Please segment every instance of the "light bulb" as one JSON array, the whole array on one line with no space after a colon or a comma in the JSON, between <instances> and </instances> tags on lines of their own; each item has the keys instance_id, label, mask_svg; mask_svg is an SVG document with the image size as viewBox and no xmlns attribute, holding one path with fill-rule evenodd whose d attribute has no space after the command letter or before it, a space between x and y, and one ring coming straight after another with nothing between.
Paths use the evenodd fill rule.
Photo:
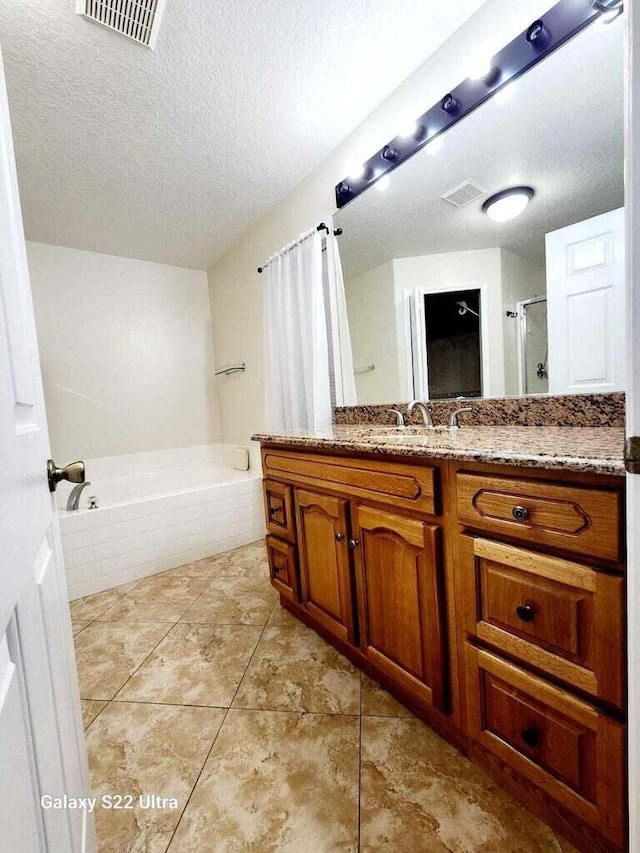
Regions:
<instances>
[{"instance_id":1,"label":"light bulb","mask_svg":"<svg viewBox=\"0 0 640 853\"><path fill-rule=\"evenodd\" d=\"M389 187L390 183L390 175L384 175L377 180L374 186L378 191L383 192Z\"/></svg>"},{"instance_id":2,"label":"light bulb","mask_svg":"<svg viewBox=\"0 0 640 853\"><path fill-rule=\"evenodd\" d=\"M427 154L433 155L437 154L443 148L444 142L442 136L438 136L429 142L426 147Z\"/></svg>"},{"instance_id":3,"label":"light bulb","mask_svg":"<svg viewBox=\"0 0 640 853\"><path fill-rule=\"evenodd\" d=\"M347 170L347 176L355 180L359 179L364 176L365 171L365 167L363 162L354 160L348 165Z\"/></svg>"},{"instance_id":4,"label":"light bulb","mask_svg":"<svg viewBox=\"0 0 640 853\"><path fill-rule=\"evenodd\" d=\"M486 58L477 58L473 63L470 68L469 78L473 80L484 80L488 78L492 75L494 68L490 60Z\"/></svg>"},{"instance_id":5,"label":"light bulb","mask_svg":"<svg viewBox=\"0 0 640 853\"><path fill-rule=\"evenodd\" d=\"M416 120L412 118L406 117L402 121L399 128L398 136L402 138L407 138L411 137L415 135L418 129L418 124Z\"/></svg>"}]
</instances>

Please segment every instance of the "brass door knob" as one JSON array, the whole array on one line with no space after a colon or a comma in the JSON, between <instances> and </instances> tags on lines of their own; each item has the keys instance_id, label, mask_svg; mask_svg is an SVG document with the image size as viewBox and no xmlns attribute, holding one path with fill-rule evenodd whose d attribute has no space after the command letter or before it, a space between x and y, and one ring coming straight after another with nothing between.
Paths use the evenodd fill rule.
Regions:
<instances>
[{"instance_id":1,"label":"brass door knob","mask_svg":"<svg viewBox=\"0 0 640 853\"><path fill-rule=\"evenodd\" d=\"M62 468L58 468L53 460L49 459L47 463L47 473L50 493L55 491L59 482L63 480L78 484L85 482L85 466L83 461L77 461L69 464Z\"/></svg>"}]
</instances>

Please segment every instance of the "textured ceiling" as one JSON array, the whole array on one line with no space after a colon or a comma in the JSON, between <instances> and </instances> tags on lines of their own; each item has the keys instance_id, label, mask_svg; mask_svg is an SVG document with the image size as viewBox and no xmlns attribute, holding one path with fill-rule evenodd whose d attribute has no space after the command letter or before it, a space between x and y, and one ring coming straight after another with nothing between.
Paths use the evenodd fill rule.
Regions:
<instances>
[{"instance_id":1,"label":"textured ceiling","mask_svg":"<svg viewBox=\"0 0 640 853\"><path fill-rule=\"evenodd\" d=\"M74 14L75 0L0 0L0 41L5 61L26 233L31 240L205 269L261 215L268 211L335 147L485 0L460 0L454 3L395 0L248 0L227 3L196 0L168 0L155 53Z\"/></svg>"},{"instance_id":2,"label":"textured ceiling","mask_svg":"<svg viewBox=\"0 0 640 853\"><path fill-rule=\"evenodd\" d=\"M434 155L424 149L390 175L389 189L381 193L372 188L343 208L334 219L345 231L339 242L345 275L350 278L393 258L494 247L501 247L536 260L544 259L544 235L550 231L624 205L623 70L623 19L611 25L594 24L513 84L510 101L504 103L494 97L444 135L442 149ZM483 200L494 192L518 184L532 185L537 193L524 214L509 223L497 224L480 211ZM468 178L487 192L482 198L458 210L439 197Z\"/></svg>"}]
</instances>

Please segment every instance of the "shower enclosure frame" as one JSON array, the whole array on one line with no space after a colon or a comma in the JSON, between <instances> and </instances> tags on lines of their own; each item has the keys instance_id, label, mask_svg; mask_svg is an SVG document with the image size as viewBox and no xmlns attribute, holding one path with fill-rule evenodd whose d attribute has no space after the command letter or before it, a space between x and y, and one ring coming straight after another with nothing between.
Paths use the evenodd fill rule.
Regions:
<instances>
[{"instance_id":1,"label":"shower enclosure frame","mask_svg":"<svg viewBox=\"0 0 640 853\"><path fill-rule=\"evenodd\" d=\"M518 328L518 375L519 393L523 396L534 392L527 391L526 384L527 358L526 338L527 340L526 317L526 312L529 306L543 302L547 304L547 299L546 295L541 295L517 302ZM547 379L548 377L548 361L547 363Z\"/></svg>"}]
</instances>

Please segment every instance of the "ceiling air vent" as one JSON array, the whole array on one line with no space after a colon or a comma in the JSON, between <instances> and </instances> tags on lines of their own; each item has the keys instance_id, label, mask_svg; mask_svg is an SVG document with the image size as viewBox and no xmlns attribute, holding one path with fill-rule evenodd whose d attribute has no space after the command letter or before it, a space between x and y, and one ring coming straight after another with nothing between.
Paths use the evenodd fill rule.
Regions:
<instances>
[{"instance_id":1,"label":"ceiling air vent","mask_svg":"<svg viewBox=\"0 0 640 853\"><path fill-rule=\"evenodd\" d=\"M472 182L471 179L467 179L442 195L441 198L458 208L461 208L486 194L486 190L482 189Z\"/></svg>"},{"instance_id":2,"label":"ceiling air vent","mask_svg":"<svg viewBox=\"0 0 640 853\"><path fill-rule=\"evenodd\" d=\"M88 19L120 33L137 42L154 49L161 17L166 0L77 0L76 12Z\"/></svg>"}]
</instances>

